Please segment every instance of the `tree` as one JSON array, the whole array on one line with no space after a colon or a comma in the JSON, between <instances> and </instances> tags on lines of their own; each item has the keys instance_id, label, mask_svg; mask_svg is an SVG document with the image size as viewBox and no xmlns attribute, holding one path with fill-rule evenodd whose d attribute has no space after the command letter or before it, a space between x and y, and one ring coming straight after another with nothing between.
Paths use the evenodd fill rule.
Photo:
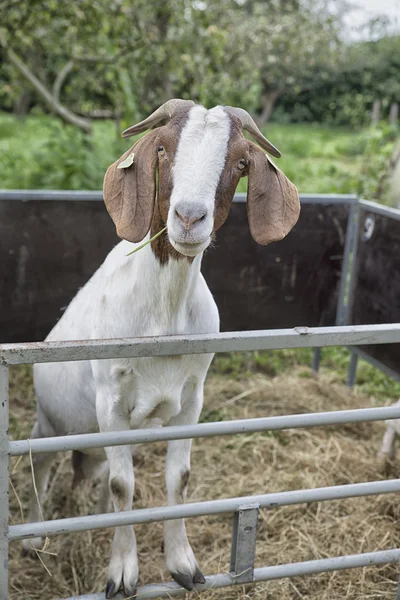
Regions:
<instances>
[{"instance_id":1,"label":"tree","mask_svg":"<svg viewBox=\"0 0 400 600\"><path fill-rule=\"evenodd\" d=\"M219 103L240 105L259 113L262 122L268 119L279 96L291 90L301 90L311 77L332 61L338 42L334 20L324 9L326 3L313 0L148 0L82 0L78 3L60 3L55 0L31 1L3 0L0 11L0 21L5 29L3 39L9 61L7 76L9 80L8 97L17 102L27 87L27 81L35 89L34 102L48 105L64 118L69 115L60 106L79 118L99 109L122 113L131 119L147 112L171 96L190 97L207 105Z\"/></svg>"}]
</instances>

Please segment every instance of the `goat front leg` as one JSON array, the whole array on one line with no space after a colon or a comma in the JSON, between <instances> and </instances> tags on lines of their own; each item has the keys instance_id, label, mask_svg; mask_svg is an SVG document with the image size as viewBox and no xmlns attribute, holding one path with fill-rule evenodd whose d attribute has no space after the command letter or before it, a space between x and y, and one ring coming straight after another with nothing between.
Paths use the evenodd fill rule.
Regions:
<instances>
[{"instance_id":1,"label":"goat front leg","mask_svg":"<svg viewBox=\"0 0 400 600\"><path fill-rule=\"evenodd\" d=\"M138 578L138 565L136 541L133 526L116 527L112 547L112 552L108 570L108 577L106 589L106 598L113 598L122 586L125 597L135 596ZM106 452L109 468L109 489L115 512L132 509L134 489L134 474L130 446L106 447ZM113 393L103 390L96 395L96 408L99 427L101 432L108 431L130 430L129 416Z\"/></svg>"},{"instance_id":2,"label":"goat front leg","mask_svg":"<svg viewBox=\"0 0 400 600\"><path fill-rule=\"evenodd\" d=\"M187 537L184 518L165 522L164 527L164 550L167 567L175 581L180 585L188 590L192 590L195 583L205 583L205 578L201 572ZM188 482L190 473L190 456L192 440L180 440L178 441L169 441L166 462L166 482L168 498L168 506L182 503L186 500ZM169 421L168 425L179 425L183 426L197 423L201 411L203 400L203 388L198 388L193 384L189 384L184 391L182 411L175 417Z\"/></svg>"}]
</instances>

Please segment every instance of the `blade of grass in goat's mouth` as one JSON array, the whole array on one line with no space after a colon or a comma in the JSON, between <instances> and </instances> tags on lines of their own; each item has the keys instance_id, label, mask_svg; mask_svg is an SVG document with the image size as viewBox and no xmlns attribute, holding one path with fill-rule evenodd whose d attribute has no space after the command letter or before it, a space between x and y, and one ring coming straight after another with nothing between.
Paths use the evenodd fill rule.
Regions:
<instances>
[{"instance_id":1,"label":"blade of grass in goat's mouth","mask_svg":"<svg viewBox=\"0 0 400 600\"><path fill-rule=\"evenodd\" d=\"M129 256L135 253L144 247L149 244L167 230L167 226L160 231L148 240L136 248L126 255L127 256Z\"/></svg>"}]
</instances>

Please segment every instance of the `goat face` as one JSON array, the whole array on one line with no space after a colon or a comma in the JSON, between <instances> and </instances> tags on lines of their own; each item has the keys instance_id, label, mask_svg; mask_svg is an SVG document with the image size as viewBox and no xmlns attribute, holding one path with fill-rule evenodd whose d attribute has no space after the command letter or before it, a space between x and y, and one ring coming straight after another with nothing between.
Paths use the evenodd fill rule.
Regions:
<instances>
[{"instance_id":1,"label":"goat face","mask_svg":"<svg viewBox=\"0 0 400 600\"><path fill-rule=\"evenodd\" d=\"M296 188L270 160L262 150L243 136L242 129L248 129L264 149L279 157L279 153L263 136L247 113L241 109L219 106L209 110L190 101L172 100L161 107L147 119L125 131L124 136L134 135L167 118L167 124L155 129L141 139L115 163L107 171L104 184L104 197L107 208L116 225L118 236L134 242L141 241L151 228L153 234L167 224L169 242L178 254L193 257L205 250L210 243L214 233L226 220L239 178L249 176L247 201L249 225L252 236L259 243L266 244L283 238L296 223L299 213L299 202ZM158 187L156 204L156 171L158 167Z\"/></svg>"}]
</instances>

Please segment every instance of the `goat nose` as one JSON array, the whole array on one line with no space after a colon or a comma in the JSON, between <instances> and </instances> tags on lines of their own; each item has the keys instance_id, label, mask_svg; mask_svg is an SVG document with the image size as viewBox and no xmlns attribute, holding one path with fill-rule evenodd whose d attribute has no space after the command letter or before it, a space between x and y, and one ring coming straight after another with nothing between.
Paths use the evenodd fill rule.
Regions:
<instances>
[{"instance_id":1,"label":"goat nose","mask_svg":"<svg viewBox=\"0 0 400 600\"><path fill-rule=\"evenodd\" d=\"M198 222L204 220L207 214L207 208L202 204L182 203L178 203L175 208L175 214L185 227L188 229L193 225Z\"/></svg>"}]
</instances>

